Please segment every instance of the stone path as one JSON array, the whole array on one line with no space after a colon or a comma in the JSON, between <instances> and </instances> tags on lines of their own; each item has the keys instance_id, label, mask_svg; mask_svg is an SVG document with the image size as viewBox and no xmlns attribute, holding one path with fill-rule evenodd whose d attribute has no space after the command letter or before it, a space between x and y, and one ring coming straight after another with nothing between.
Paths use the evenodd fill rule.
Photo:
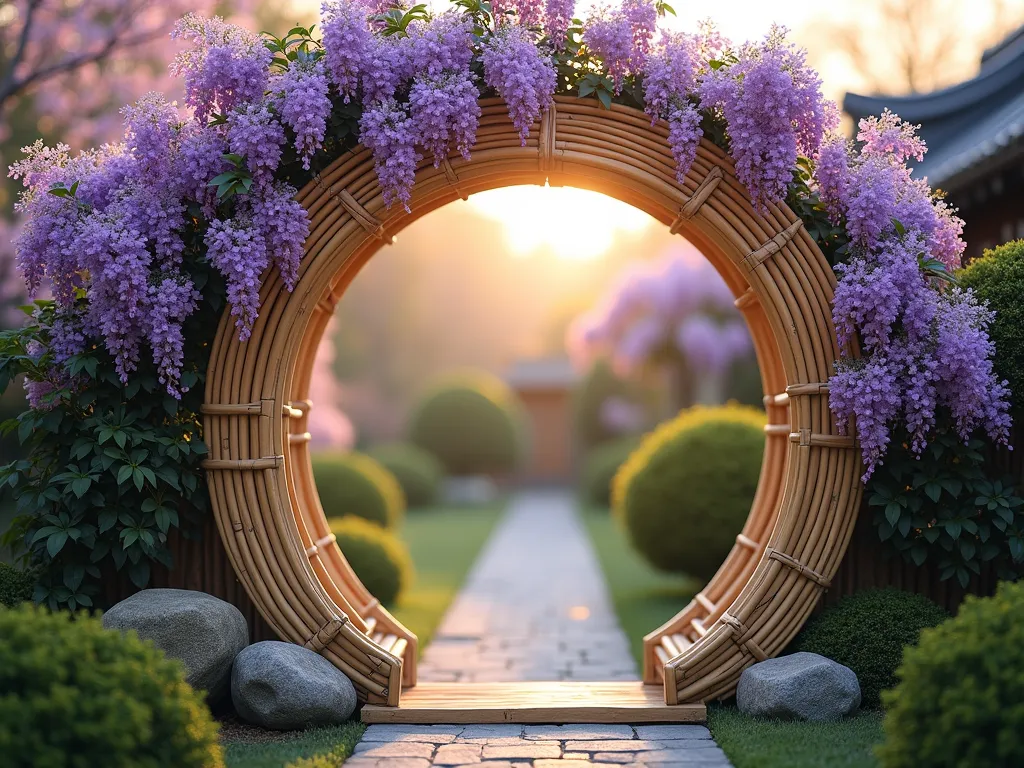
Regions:
<instances>
[{"instance_id":1,"label":"stone path","mask_svg":"<svg viewBox=\"0 0 1024 768\"><path fill-rule=\"evenodd\" d=\"M532 491L517 495L480 556L420 662L419 675L422 681L455 681L478 682L550 680L605 681L639 678L626 638L612 610L604 578L568 492ZM484 768L549 768L595 766L649 768L729 768L729 762L703 725L595 725L529 726L503 725L371 725L345 768L417 768L469 766Z\"/></svg>"}]
</instances>

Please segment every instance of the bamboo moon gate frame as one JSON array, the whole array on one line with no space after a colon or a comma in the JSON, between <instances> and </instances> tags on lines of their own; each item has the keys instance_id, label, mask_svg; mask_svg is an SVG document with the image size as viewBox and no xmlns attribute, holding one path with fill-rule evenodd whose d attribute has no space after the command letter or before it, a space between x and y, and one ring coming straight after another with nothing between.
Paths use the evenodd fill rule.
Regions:
<instances>
[{"instance_id":1,"label":"bamboo moon gate frame","mask_svg":"<svg viewBox=\"0 0 1024 768\"><path fill-rule=\"evenodd\" d=\"M667 705L700 702L732 694L743 668L780 652L801 627L837 569L851 534L860 498L860 459L853 438L839 435L827 403L827 379L840 351L831 317L835 275L796 215L782 203L756 213L728 155L704 139L685 182L678 184L664 122L653 126L643 112L616 105L607 111L591 101L559 97L532 131L524 148L501 100L485 98L473 159L451 158L436 168L424 161L417 172L409 212L384 207L370 152L361 146L343 155L297 194L310 215L311 227L296 289L289 294L276 274L269 276L261 292L262 308L249 342L239 343L231 317L225 312L211 354L203 413L210 454L206 464L215 518L234 569L258 609L281 637L319 652L352 678L363 702L397 706L403 689L416 683L417 640L366 591L335 544L318 498L310 464L307 426L313 404L307 399L316 348L336 304L360 268L403 227L432 210L481 190L527 184L580 187L606 194L643 210L695 244L724 277L749 325L762 376L768 420L762 471L749 519L719 572L679 615L645 637L644 682L663 685Z\"/></svg>"}]
</instances>

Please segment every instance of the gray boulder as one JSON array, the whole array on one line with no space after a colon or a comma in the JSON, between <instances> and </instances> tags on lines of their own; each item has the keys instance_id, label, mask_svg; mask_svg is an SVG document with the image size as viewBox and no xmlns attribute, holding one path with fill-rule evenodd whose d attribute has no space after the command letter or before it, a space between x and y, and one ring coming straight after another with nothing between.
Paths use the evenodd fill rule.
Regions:
<instances>
[{"instance_id":1,"label":"gray boulder","mask_svg":"<svg viewBox=\"0 0 1024 768\"><path fill-rule=\"evenodd\" d=\"M104 627L123 631L135 630L141 638L150 640L168 656L182 661L186 669L186 680L194 689L206 691L209 702L217 701L228 692L232 662L237 654L248 645L248 630L244 617L235 606L203 592L173 589L146 589L112 606L102 617Z\"/></svg>"},{"instance_id":2,"label":"gray boulder","mask_svg":"<svg viewBox=\"0 0 1024 768\"><path fill-rule=\"evenodd\" d=\"M818 654L801 652L753 664L742 673L736 695L738 709L746 715L791 720L825 721L838 719L851 714L859 708L861 699L860 687L855 673L849 668Z\"/></svg>"},{"instance_id":3,"label":"gray boulder","mask_svg":"<svg viewBox=\"0 0 1024 768\"><path fill-rule=\"evenodd\" d=\"M281 730L291 730L342 723L349 719L357 706L356 691L350 680L324 657L299 645L278 641L263 641L247 647L236 657L231 676L231 696L236 711L244 720L262 727Z\"/></svg>"}]
</instances>

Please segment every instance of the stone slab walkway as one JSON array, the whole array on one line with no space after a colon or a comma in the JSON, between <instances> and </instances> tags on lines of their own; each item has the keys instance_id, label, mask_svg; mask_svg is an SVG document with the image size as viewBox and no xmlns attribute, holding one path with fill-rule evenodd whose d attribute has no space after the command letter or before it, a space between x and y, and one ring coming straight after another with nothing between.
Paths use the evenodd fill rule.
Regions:
<instances>
[{"instance_id":1,"label":"stone slab walkway","mask_svg":"<svg viewBox=\"0 0 1024 768\"><path fill-rule=\"evenodd\" d=\"M639 679L627 640L612 609L604 577L568 492L530 491L517 495L483 551L421 660L419 671L420 680L480 682L547 680L609 681ZM703 725L580 725L552 726L488 725L371 725L345 765L349 768L418 768L466 766L485 768L544 768L594 766L624 766L660 768L729 768L730 763Z\"/></svg>"}]
</instances>

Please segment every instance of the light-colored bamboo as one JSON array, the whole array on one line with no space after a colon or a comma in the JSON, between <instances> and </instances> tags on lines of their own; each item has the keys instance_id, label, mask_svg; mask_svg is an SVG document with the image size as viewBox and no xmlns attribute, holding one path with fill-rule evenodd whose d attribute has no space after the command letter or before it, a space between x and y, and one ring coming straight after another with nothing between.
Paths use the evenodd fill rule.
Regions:
<instances>
[{"instance_id":1,"label":"light-colored bamboo","mask_svg":"<svg viewBox=\"0 0 1024 768\"><path fill-rule=\"evenodd\" d=\"M680 614L645 638L644 680L662 686L667 704L703 701L731 693L744 666L780 651L798 631L837 568L851 534L860 495L860 460L853 440L839 436L827 404L827 380L839 352L829 306L835 286L833 272L794 214L783 205L755 212L728 156L707 141L702 142L689 175L678 184L663 122L653 126L643 112L619 106L604 111L594 102L559 97L522 146L500 100L483 100L479 141L469 162L452 156L436 168L425 161L418 170L409 211L384 207L370 154L361 147L341 157L297 194L310 216L311 230L295 291L289 294L276 274L268 274L261 292L262 308L249 342L239 343L232 319L225 314L212 350L204 412L212 505L221 536L240 581L264 617L283 638L316 649L353 679L363 701L395 706L403 687L415 684L416 638L368 594L333 541L314 486L306 434L312 408L308 395L315 350L335 305L362 266L410 222L452 201L488 189L519 184L572 186L598 191L640 208L696 245L723 276L748 323L762 375L768 421L761 477L749 518L729 556L714 577Z\"/></svg>"}]
</instances>

